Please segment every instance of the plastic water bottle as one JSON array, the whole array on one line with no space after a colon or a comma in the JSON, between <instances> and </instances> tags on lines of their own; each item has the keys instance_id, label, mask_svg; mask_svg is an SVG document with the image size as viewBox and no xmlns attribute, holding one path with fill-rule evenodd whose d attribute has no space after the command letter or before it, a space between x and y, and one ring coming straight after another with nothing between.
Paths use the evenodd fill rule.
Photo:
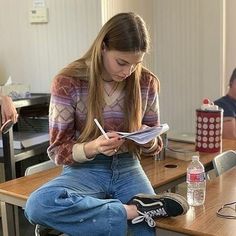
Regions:
<instances>
[{"instance_id":1,"label":"plastic water bottle","mask_svg":"<svg viewBox=\"0 0 236 236\"><path fill-rule=\"evenodd\" d=\"M187 200L190 206L198 206L203 205L205 200L206 184L205 173L205 169L203 165L199 160L199 156L194 156L193 155L192 160L187 169Z\"/></svg>"}]
</instances>

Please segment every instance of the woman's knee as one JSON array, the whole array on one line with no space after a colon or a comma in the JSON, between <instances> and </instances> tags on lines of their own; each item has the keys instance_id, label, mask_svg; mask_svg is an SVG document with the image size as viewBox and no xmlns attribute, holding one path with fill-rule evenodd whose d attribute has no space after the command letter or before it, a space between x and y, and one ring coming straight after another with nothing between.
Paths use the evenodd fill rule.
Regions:
<instances>
[{"instance_id":1,"label":"woman's knee","mask_svg":"<svg viewBox=\"0 0 236 236\"><path fill-rule=\"evenodd\" d=\"M40 192L35 192L31 194L27 201L24 209L25 211L25 215L27 218L31 223L39 223L38 221L40 220L41 222L41 219L45 213L46 213L45 208L48 208L39 202L41 198L42 200L43 196Z\"/></svg>"},{"instance_id":2,"label":"woman's knee","mask_svg":"<svg viewBox=\"0 0 236 236\"><path fill-rule=\"evenodd\" d=\"M62 188L52 188L50 189L46 188L42 188L32 193L27 201L25 208L25 214L26 216L31 222L38 223L46 221L49 218L53 218L57 217L58 212L71 207L75 204L75 202L80 200L82 198L77 195L75 197L74 194L70 194L66 189Z\"/></svg>"}]
</instances>

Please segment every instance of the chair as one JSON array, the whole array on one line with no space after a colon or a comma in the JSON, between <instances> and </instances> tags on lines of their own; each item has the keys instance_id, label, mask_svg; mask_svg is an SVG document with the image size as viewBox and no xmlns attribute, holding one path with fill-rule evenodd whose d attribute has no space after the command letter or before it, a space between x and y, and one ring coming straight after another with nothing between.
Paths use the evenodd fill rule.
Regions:
<instances>
[{"instance_id":1,"label":"chair","mask_svg":"<svg viewBox=\"0 0 236 236\"><path fill-rule=\"evenodd\" d=\"M29 175L45 170L50 169L56 166L56 165L53 161L49 160L32 166L29 166L25 171L25 176Z\"/></svg>"},{"instance_id":2,"label":"chair","mask_svg":"<svg viewBox=\"0 0 236 236\"><path fill-rule=\"evenodd\" d=\"M230 150L228 150L218 155L214 158L212 162L213 162L214 170L215 168L216 176L218 176L222 174L222 173L235 166L236 166L236 151Z\"/></svg>"}]
</instances>

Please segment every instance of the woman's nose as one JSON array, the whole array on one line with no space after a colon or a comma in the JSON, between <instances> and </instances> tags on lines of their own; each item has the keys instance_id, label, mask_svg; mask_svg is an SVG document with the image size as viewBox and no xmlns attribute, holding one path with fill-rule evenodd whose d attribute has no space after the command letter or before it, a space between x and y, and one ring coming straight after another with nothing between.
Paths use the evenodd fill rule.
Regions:
<instances>
[{"instance_id":1,"label":"woman's nose","mask_svg":"<svg viewBox=\"0 0 236 236\"><path fill-rule=\"evenodd\" d=\"M125 76L128 77L130 74L131 76L131 72L132 74L134 67L133 69L133 65L129 66L127 66L124 71Z\"/></svg>"}]
</instances>

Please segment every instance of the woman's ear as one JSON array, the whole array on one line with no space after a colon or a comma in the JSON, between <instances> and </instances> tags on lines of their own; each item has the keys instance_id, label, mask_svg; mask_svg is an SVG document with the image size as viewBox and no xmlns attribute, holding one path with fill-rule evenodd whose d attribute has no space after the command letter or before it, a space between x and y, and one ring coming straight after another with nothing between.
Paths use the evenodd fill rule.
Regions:
<instances>
[{"instance_id":1,"label":"woman's ear","mask_svg":"<svg viewBox=\"0 0 236 236\"><path fill-rule=\"evenodd\" d=\"M101 53L103 57L105 53L107 48L104 42L103 43L102 42Z\"/></svg>"},{"instance_id":2,"label":"woman's ear","mask_svg":"<svg viewBox=\"0 0 236 236\"><path fill-rule=\"evenodd\" d=\"M105 42L103 42L102 45L102 51L106 51L107 48Z\"/></svg>"}]
</instances>

